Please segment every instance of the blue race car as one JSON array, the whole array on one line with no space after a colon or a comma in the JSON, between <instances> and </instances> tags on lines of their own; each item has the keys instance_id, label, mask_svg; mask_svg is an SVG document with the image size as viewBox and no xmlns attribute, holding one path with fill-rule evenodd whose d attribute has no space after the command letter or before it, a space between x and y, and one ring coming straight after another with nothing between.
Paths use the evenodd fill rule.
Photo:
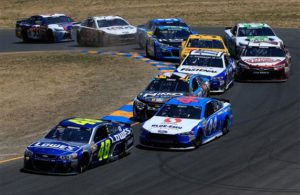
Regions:
<instances>
[{"instance_id":1,"label":"blue race car","mask_svg":"<svg viewBox=\"0 0 300 195\"><path fill-rule=\"evenodd\" d=\"M182 96L180 97L172 98L150 119L143 124L140 135L140 144L143 146L152 148L175 149L193 149L199 147L200 145L208 142L227 133L232 124L233 117L230 103L223 100L208 98L204 98L189 96Z\"/></svg>"},{"instance_id":2,"label":"blue race car","mask_svg":"<svg viewBox=\"0 0 300 195\"><path fill-rule=\"evenodd\" d=\"M201 50L195 50L190 52L190 54L182 61L180 65L177 69L178 72L192 74L202 75L202 77L207 78L210 82L210 89L212 93L222 93L231 87L234 83L234 78L236 67L235 60L225 53L221 52Z\"/></svg>"},{"instance_id":3,"label":"blue race car","mask_svg":"<svg viewBox=\"0 0 300 195\"><path fill-rule=\"evenodd\" d=\"M156 27L161 26L177 26L188 27L188 26L182 19L178 18L156 18L148 21L146 24L137 26L137 41L140 47L140 48L145 49L146 43L147 39L153 35L153 31L154 31Z\"/></svg>"},{"instance_id":4,"label":"blue race car","mask_svg":"<svg viewBox=\"0 0 300 195\"><path fill-rule=\"evenodd\" d=\"M181 45L182 41L187 40L188 38L192 33L192 32L189 27L175 26L158 26L160 27L156 27L154 31L152 36L147 39L146 44L145 52L147 57L151 57L157 59L179 59L179 52Z\"/></svg>"},{"instance_id":5,"label":"blue race car","mask_svg":"<svg viewBox=\"0 0 300 195\"><path fill-rule=\"evenodd\" d=\"M174 72L168 72L159 75L153 79L149 84L144 91L143 91L134 99L133 108L133 117L138 120L144 121L152 117L162 105L170 99L176 97L185 95L201 97L208 97L210 92L208 79L203 78L199 75L190 75L182 73Z\"/></svg>"},{"instance_id":6,"label":"blue race car","mask_svg":"<svg viewBox=\"0 0 300 195\"><path fill-rule=\"evenodd\" d=\"M54 14L52 15L36 15L24 20L20 20L16 22L16 36L21 39L25 42L34 41L39 41L54 42L67 41L72 40L72 35L71 31L73 26L76 23L71 18L62 14Z\"/></svg>"},{"instance_id":7,"label":"blue race car","mask_svg":"<svg viewBox=\"0 0 300 195\"><path fill-rule=\"evenodd\" d=\"M115 160L128 154L133 145L133 135L132 130L128 125L119 123L99 120L78 118L70 118L62 121L56 126L43 138L29 145L25 151L24 156L24 166L23 170L25 171L49 174L74 174L81 173L87 169L87 168L102 164L109 161Z\"/></svg>"}]
</instances>

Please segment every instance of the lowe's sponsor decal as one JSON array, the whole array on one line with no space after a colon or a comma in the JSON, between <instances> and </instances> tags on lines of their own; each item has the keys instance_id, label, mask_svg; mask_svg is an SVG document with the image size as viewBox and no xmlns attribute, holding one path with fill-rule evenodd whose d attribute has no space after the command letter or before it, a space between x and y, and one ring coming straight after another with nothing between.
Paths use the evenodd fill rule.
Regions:
<instances>
[{"instance_id":1,"label":"lowe's sponsor decal","mask_svg":"<svg viewBox=\"0 0 300 195\"><path fill-rule=\"evenodd\" d=\"M128 128L126 128L122 130L122 128L120 127L118 127L121 132L112 136L109 137L112 139L112 143L125 139L127 136L131 134L131 130Z\"/></svg>"},{"instance_id":2,"label":"lowe's sponsor decal","mask_svg":"<svg viewBox=\"0 0 300 195\"><path fill-rule=\"evenodd\" d=\"M50 148L61 150L70 151L76 151L77 148L76 147L67 145L54 143L50 143L36 142L36 143L32 145L35 147Z\"/></svg>"}]
</instances>

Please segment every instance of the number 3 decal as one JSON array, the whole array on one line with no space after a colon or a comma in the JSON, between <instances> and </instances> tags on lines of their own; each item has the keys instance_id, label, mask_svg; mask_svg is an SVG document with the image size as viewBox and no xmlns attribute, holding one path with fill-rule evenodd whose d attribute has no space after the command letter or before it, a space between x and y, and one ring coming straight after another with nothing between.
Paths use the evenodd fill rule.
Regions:
<instances>
[{"instance_id":1,"label":"number 3 decal","mask_svg":"<svg viewBox=\"0 0 300 195\"><path fill-rule=\"evenodd\" d=\"M104 160L108 158L111 144L111 140L109 139L106 140L102 142L101 143L100 148L98 154L99 161L100 161Z\"/></svg>"}]
</instances>

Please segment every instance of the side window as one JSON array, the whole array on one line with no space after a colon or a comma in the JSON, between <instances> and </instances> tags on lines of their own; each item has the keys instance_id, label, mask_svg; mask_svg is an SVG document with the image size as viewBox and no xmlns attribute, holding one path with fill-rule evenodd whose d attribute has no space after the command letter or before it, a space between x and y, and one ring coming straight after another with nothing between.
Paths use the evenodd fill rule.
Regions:
<instances>
[{"instance_id":1,"label":"side window","mask_svg":"<svg viewBox=\"0 0 300 195\"><path fill-rule=\"evenodd\" d=\"M95 143L100 141L101 140L106 139L104 138L108 137L108 133L107 128L104 124L104 126L102 126L98 128L94 137L94 141Z\"/></svg>"},{"instance_id":2,"label":"side window","mask_svg":"<svg viewBox=\"0 0 300 195\"><path fill-rule=\"evenodd\" d=\"M235 25L232 29L231 31L234 36L236 36L237 30L237 25Z\"/></svg>"},{"instance_id":3,"label":"side window","mask_svg":"<svg viewBox=\"0 0 300 195\"><path fill-rule=\"evenodd\" d=\"M93 28L97 27L95 25L95 23L93 19L89 19L87 23L87 27Z\"/></svg>"},{"instance_id":4,"label":"side window","mask_svg":"<svg viewBox=\"0 0 300 195\"><path fill-rule=\"evenodd\" d=\"M214 113L218 111L220 108L221 110L220 104L216 101L212 102L213 104L213 109Z\"/></svg>"},{"instance_id":5,"label":"side window","mask_svg":"<svg viewBox=\"0 0 300 195\"><path fill-rule=\"evenodd\" d=\"M83 26L87 27L87 24L88 20L84 20L81 24L81 26Z\"/></svg>"},{"instance_id":6,"label":"side window","mask_svg":"<svg viewBox=\"0 0 300 195\"><path fill-rule=\"evenodd\" d=\"M193 79L192 84L192 88L193 92L197 90L198 88L199 87L196 79Z\"/></svg>"},{"instance_id":7,"label":"side window","mask_svg":"<svg viewBox=\"0 0 300 195\"><path fill-rule=\"evenodd\" d=\"M109 124L107 126L108 133L109 135L117 133L119 130L118 131L118 126Z\"/></svg>"},{"instance_id":8,"label":"side window","mask_svg":"<svg viewBox=\"0 0 300 195\"><path fill-rule=\"evenodd\" d=\"M212 102L210 102L206 105L205 109L205 113L204 114L205 118L207 118L213 114L214 112L214 106Z\"/></svg>"}]
</instances>

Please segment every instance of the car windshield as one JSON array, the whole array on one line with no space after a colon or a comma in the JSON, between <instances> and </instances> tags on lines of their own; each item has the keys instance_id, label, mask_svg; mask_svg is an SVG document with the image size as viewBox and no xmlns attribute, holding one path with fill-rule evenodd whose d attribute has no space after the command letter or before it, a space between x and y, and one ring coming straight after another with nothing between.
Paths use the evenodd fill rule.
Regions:
<instances>
[{"instance_id":1,"label":"car windshield","mask_svg":"<svg viewBox=\"0 0 300 195\"><path fill-rule=\"evenodd\" d=\"M224 49L224 46L222 42L218 40L208 40L194 39L190 39L187 45L187 47L196 48L209 48L220 49Z\"/></svg>"},{"instance_id":2,"label":"car windshield","mask_svg":"<svg viewBox=\"0 0 300 195\"><path fill-rule=\"evenodd\" d=\"M175 105L171 104L167 104L163 106L156 115L157 116L169 117L176 118L195 119L200 119L201 112L201 108L199 107L193 106Z\"/></svg>"},{"instance_id":3,"label":"car windshield","mask_svg":"<svg viewBox=\"0 0 300 195\"><path fill-rule=\"evenodd\" d=\"M98 26L100 28L114 26L121 26L130 25L127 22L121 19L113 19L107 20L109 19L105 19L101 20L97 20Z\"/></svg>"},{"instance_id":4,"label":"car windshield","mask_svg":"<svg viewBox=\"0 0 300 195\"><path fill-rule=\"evenodd\" d=\"M146 91L161 92L188 92L189 88L188 82L182 81L184 80L174 79L155 79L150 83L146 89Z\"/></svg>"},{"instance_id":5,"label":"car windshield","mask_svg":"<svg viewBox=\"0 0 300 195\"><path fill-rule=\"evenodd\" d=\"M189 55L185 60L182 65L191 66L209 67L219 68L223 68L223 61L221 57L207 56L201 56L193 55Z\"/></svg>"},{"instance_id":6,"label":"car windshield","mask_svg":"<svg viewBox=\"0 0 300 195\"><path fill-rule=\"evenodd\" d=\"M240 27L238 31L238 37L253 36L275 36L274 32L270 28L266 27L256 28L252 28Z\"/></svg>"},{"instance_id":7,"label":"car windshield","mask_svg":"<svg viewBox=\"0 0 300 195\"><path fill-rule=\"evenodd\" d=\"M77 142L84 143L88 143L90 139L92 131L92 129L81 128L68 126L66 127L60 126L58 126L54 128L45 136L45 138L50 139L52 139L60 141Z\"/></svg>"},{"instance_id":8,"label":"car windshield","mask_svg":"<svg viewBox=\"0 0 300 195\"><path fill-rule=\"evenodd\" d=\"M173 21L161 21L157 23L155 23L155 27L160 26L178 26L187 27L187 24L183 22L175 21L177 22Z\"/></svg>"},{"instance_id":9,"label":"car windshield","mask_svg":"<svg viewBox=\"0 0 300 195\"><path fill-rule=\"evenodd\" d=\"M65 16L60 16L58 17L47 17L45 18L45 22L46 24L50 24L65 23L71 23L74 21L70 18Z\"/></svg>"},{"instance_id":10,"label":"car windshield","mask_svg":"<svg viewBox=\"0 0 300 195\"><path fill-rule=\"evenodd\" d=\"M178 28L171 28L169 29L158 29L156 30L154 35L159 39L187 39L191 33L188 29Z\"/></svg>"},{"instance_id":11,"label":"car windshield","mask_svg":"<svg viewBox=\"0 0 300 195\"><path fill-rule=\"evenodd\" d=\"M271 47L262 48L260 47L249 47L242 51L241 57L242 56L251 56L268 57L285 57L285 53L284 52L281 48Z\"/></svg>"}]
</instances>

